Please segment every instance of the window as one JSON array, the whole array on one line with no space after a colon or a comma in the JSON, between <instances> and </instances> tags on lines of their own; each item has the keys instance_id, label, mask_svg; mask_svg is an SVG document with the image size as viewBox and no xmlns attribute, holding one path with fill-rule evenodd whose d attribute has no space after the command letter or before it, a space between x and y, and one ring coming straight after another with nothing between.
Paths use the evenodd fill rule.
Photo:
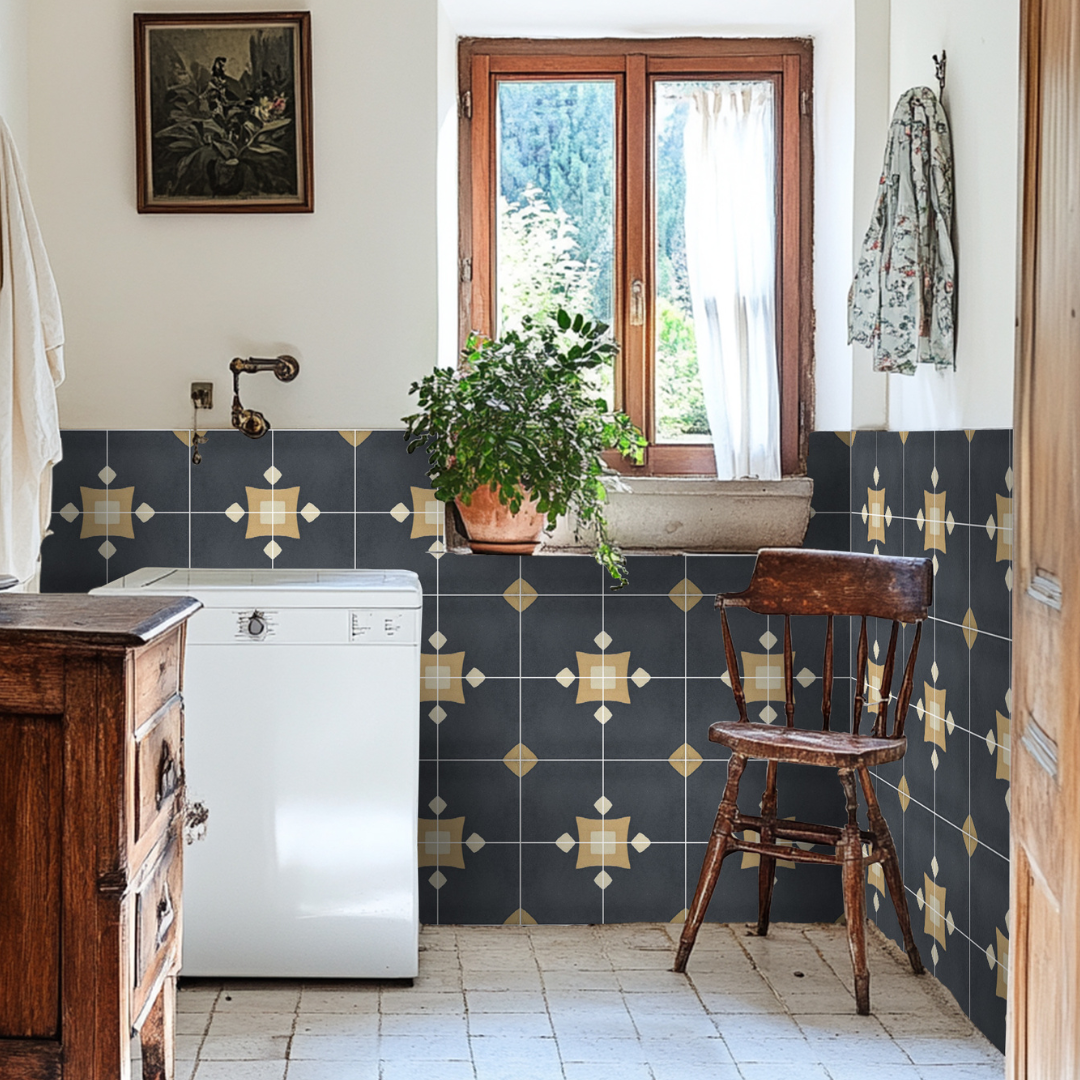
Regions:
<instances>
[{"instance_id":1,"label":"window","mask_svg":"<svg viewBox=\"0 0 1080 1080\"><path fill-rule=\"evenodd\" d=\"M813 406L811 45L799 40L541 41L474 39L461 42L461 330L497 334L521 316L555 303L608 321L621 348L614 369L602 379L602 390L642 428L651 443L643 469L613 461L622 471L661 475L715 475L709 408L724 395L712 354L723 333L749 334L773 360L757 364L751 378L770 382L782 474L803 474ZM733 232L743 234L740 279L757 276L762 300L710 296L701 275L735 273L708 267L716 252L730 250ZM750 171L724 167L732 144L699 139L694 118L716 116L729 107L754 115L752 136L739 144ZM752 388L741 405L744 413L757 407ZM739 212L715 215L717 204Z\"/></svg>"}]
</instances>

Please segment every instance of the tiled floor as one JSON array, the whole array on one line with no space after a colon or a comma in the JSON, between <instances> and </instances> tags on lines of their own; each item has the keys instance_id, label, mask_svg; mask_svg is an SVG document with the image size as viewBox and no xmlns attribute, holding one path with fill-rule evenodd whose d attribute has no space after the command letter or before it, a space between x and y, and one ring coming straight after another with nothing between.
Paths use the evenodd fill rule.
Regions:
<instances>
[{"instance_id":1,"label":"tiled floor","mask_svg":"<svg viewBox=\"0 0 1080 1080\"><path fill-rule=\"evenodd\" d=\"M872 1017L855 1015L845 931L835 926L776 925L766 940L747 935L745 926L705 925L685 976L669 971L678 926L640 924L569 927L429 927L422 930L420 975L413 987L363 982L191 981L182 986L177 1010L179 1080L695 1080L1001 1080L1003 1057L974 1029L948 993L928 975L916 979L895 945L870 932Z\"/></svg>"}]
</instances>

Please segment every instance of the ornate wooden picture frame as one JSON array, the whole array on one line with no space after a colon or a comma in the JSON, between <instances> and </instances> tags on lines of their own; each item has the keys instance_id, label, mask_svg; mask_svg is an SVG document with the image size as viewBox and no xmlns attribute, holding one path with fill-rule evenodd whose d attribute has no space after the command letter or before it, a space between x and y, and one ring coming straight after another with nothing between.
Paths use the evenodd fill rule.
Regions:
<instances>
[{"instance_id":1,"label":"ornate wooden picture frame","mask_svg":"<svg viewBox=\"0 0 1080 1080\"><path fill-rule=\"evenodd\" d=\"M312 212L314 208L312 132L310 12L275 12L271 13L143 14L134 15L136 99L137 204L139 213L246 212Z\"/></svg>"}]
</instances>

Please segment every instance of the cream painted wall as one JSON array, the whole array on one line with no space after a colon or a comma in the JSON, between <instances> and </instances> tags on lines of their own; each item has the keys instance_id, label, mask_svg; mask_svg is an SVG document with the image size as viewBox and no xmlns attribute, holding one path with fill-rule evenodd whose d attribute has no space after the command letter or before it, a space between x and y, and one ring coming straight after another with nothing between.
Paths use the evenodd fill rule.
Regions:
<instances>
[{"instance_id":1,"label":"cream painted wall","mask_svg":"<svg viewBox=\"0 0 1080 1080\"><path fill-rule=\"evenodd\" d=\"M891 100L913 85L935 85L932 55L946 49L949 58L945 101L954 141L956 174L956 241L958 253L958 338L956 371L941 375L922 369L913 377L889 376L889 428L903 430L1011 427L1012 418L1017 242L1019 67L1019 0L904 0L891 4Z\"/></svg>"},{"instance_id":2,"label":"cream painted wall","mask_svg":"<svg viewBox=\"0 0 1080 1080\"><path fill-rule=\"evenodd\" d=\"M130 0L32 0L29 25L30 181L65 309L68 377L59 397L64 427L178 427L191 425L189 382L201 378L216 382L216 402L209 425L227 427L231 390L227 365L232 356L294 353L303 363L298 381L285 386L267 375L245 379L245 403L264 411L277 427L394 426L409 407L407 386L433 364L437 336L436 197L438 0L306 0L313 17L316 213L276 215L137 215L135 208L132 24ZM279 0L139 0L139 11L290 9Z\"/></svg>"},{"instance_id":3,"label":"cream painted wall","mask_svg":"<svg viewBox=\"0 0 1080 1080\"><path fill-rule=\"evenodd\" d=\"M27 75L27 28L30 0L0 0L0 115L4 118L12 132L24 167L28 165L28 98Z\"/></svg>"}]
</instances>

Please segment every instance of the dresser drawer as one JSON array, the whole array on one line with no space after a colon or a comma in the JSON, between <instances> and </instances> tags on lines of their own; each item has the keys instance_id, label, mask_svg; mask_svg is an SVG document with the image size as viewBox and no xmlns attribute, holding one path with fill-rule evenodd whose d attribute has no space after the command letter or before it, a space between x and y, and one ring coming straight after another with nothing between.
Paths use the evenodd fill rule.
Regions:
<instances>
[{"instance_id":1,"label":"dresser drawer","mask_svg":"<svg viewBox=\"0 0 1080 1080\"><path fill-rule=\"evenodd\" d=\"M136 727L151 716L180 689L180 680L182 649L181 630L177 629L156 642L137 652L134 661L134 702Z\"/></svg>"},{"instance_id":2,"label":"dresser drawer","mask_svg":"<svg viewBox=\"0 0 1080 1080\"><path fill-rule=\"evenodd\" d=\"M144 725L136 732L135 809L135 837L137 842L154 830L160 818L169 816L172 811L172 803L182 781L182 705L179 696L174 696Z\"/></svg>"},{"instance_id":3,"label":"dresser drawer","mask_svg":"<svg viewBox=\"0 0 1080 1080\"><path fill-rule=\"evenodd\" d=\"M132 1016L138 1016L165 966L173 966L179 945L182 887L182 846L178 820L169 831L160 847L155 849L156 862L135 895L134 920L135 971Z\"/></svg>"}]
</instances>

